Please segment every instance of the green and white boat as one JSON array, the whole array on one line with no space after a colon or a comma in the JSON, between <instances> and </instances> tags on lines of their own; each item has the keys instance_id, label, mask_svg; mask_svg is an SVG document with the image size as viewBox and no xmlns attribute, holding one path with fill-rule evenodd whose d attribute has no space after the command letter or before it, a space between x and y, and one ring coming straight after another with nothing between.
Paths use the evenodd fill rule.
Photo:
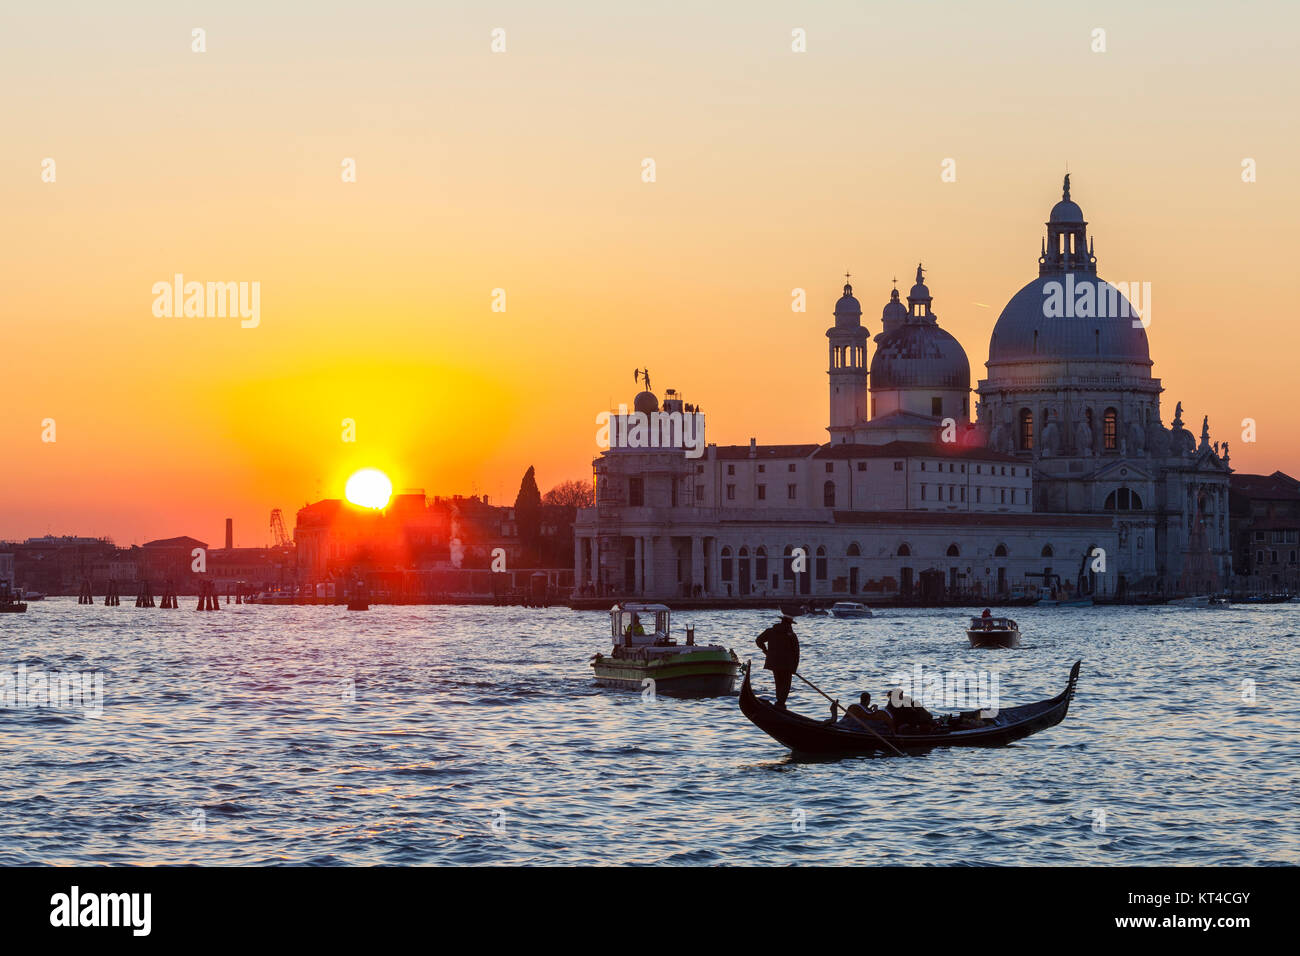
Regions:
<instances>
[{"instance_id":1,"label":"green and white boat","mask_svg":"<svg viewBox=\"0 0 1300 956\"><path fill-rule=\"evenodd\" d=\"M610 610L613 647L609 654L597 654L591 659L597 683L603 686L640 690L653 686L655 694L682 697L724 696L736 694L742 666L734 652L720 645L696 645L692 628L687 628L683 645L670 636L670 609L662 604L625 603Z\"/></svg>"}]
</instances>

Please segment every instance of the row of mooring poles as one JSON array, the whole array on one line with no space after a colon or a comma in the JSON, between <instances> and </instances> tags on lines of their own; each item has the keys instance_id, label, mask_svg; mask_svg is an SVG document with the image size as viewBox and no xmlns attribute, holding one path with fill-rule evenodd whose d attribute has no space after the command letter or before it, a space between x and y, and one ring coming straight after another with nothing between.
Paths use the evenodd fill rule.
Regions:
<instances>
[{"instance_id":1,"label":"row of mooring poles","mask_svg":"<svg viewBox=\"0 0 1300 956\"><path fill-rule=\"evenodd\" d=\"M147 580L143 580L138 584L135 608L146 608L179 609L178 597L173 583L169 580L165 583L160 602L156 602L151 585ZM92 582L85 578L79 588L78 605L93 605L95 601ZM105 594L104 606L120 606L120 597L118 583L110 578ZM210 606L204 608L202 592L198 610L218 610L213 584L205 581L204 586L209 594Z\"/></svg>"},{"instance_id":2,"label":"row of mooring poles","mask_svg":"<svg viewBox=\"0 0 1300 956\"><path fill-rule=\"evenodd\" d=\"M205 581L200 584L199 599L196 610L203 611L215 611L220 610L220 603L213 582L209 581Z\"/></svg>"}]
</instances>

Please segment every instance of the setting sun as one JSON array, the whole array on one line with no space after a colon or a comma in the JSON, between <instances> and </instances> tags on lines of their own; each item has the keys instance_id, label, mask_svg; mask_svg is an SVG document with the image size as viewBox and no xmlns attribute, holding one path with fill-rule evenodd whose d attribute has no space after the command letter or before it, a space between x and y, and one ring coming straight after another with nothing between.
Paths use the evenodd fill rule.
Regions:
<instances>
[{"instance_id":1,"label":"setting sun","mask_svg":"<svg viewBox=\"0 0 1300 956\"><path fill-rule=\"evenodd\" d=\"M353 474L348 480L345 487L345 495L348 501L361 507L381 509L387 505L392 493L392 483L384 473L376 469L363 469Z\"/></svg>"}]
</instances>

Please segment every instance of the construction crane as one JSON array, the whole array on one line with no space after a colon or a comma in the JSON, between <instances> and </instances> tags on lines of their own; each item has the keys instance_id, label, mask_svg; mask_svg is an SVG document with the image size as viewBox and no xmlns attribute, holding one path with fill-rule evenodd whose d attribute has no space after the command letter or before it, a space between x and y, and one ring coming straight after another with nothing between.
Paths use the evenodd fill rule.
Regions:
<instances>
[{"instance_id":1,"label":"construction crane","mask_svg":"<svg viewBox=\"0 0 1300 956\"><path fill-rule=\"evenodd\" d=\"M293 544L292 540L286 532L281 509L276 508L271 511L270 520L270 530L272 534L275 547L291 547Z\"/></svg>"}]
</instances>

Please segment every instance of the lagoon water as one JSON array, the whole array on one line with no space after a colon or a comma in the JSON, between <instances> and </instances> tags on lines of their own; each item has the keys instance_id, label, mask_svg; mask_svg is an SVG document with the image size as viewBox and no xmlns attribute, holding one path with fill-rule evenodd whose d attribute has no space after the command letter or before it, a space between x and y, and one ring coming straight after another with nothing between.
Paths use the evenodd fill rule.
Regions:
<instances>
[{"instance_id":1,"label":"lagoon water","mask_svg":"<svg viewBox=\"0 0 1300 956\"><path fill-rule=\"evenodd\" d=\"M0 709L0 864L936 864L1300 864L1300 829L1295 813L1300 747L1300 604L1194 610L1173 608L1017 609L1024 645L1014 652L966 648L962 611L886 610L869 622L799 619L805 674L846 701L865 688L879 696L891 674L914 667L997 671L1002 706L1048 698L1063 689L1072 660L1084 659L1077 698L1065 723L1003 749L937 750L925 756L799 762L740 715L735 699L655 700L593 686L588 659L608 646L608 615L560 609L386 606L355 614L336 607L224 606L219 613L196 613L189 598L175 611L77 606L73 597L34 602L26 615L0 615L1 670L101 672L103 715L48 708ZM759 693L772 693L753 639L773 614L733 611L675 614L674 631L693 622L699 641L723 643L756 660ZM824 717L826 703L796 681L791 708ZM1242 699L1245 681L1254 681L1254 702Z\"/></svg>"}]
</instances>

